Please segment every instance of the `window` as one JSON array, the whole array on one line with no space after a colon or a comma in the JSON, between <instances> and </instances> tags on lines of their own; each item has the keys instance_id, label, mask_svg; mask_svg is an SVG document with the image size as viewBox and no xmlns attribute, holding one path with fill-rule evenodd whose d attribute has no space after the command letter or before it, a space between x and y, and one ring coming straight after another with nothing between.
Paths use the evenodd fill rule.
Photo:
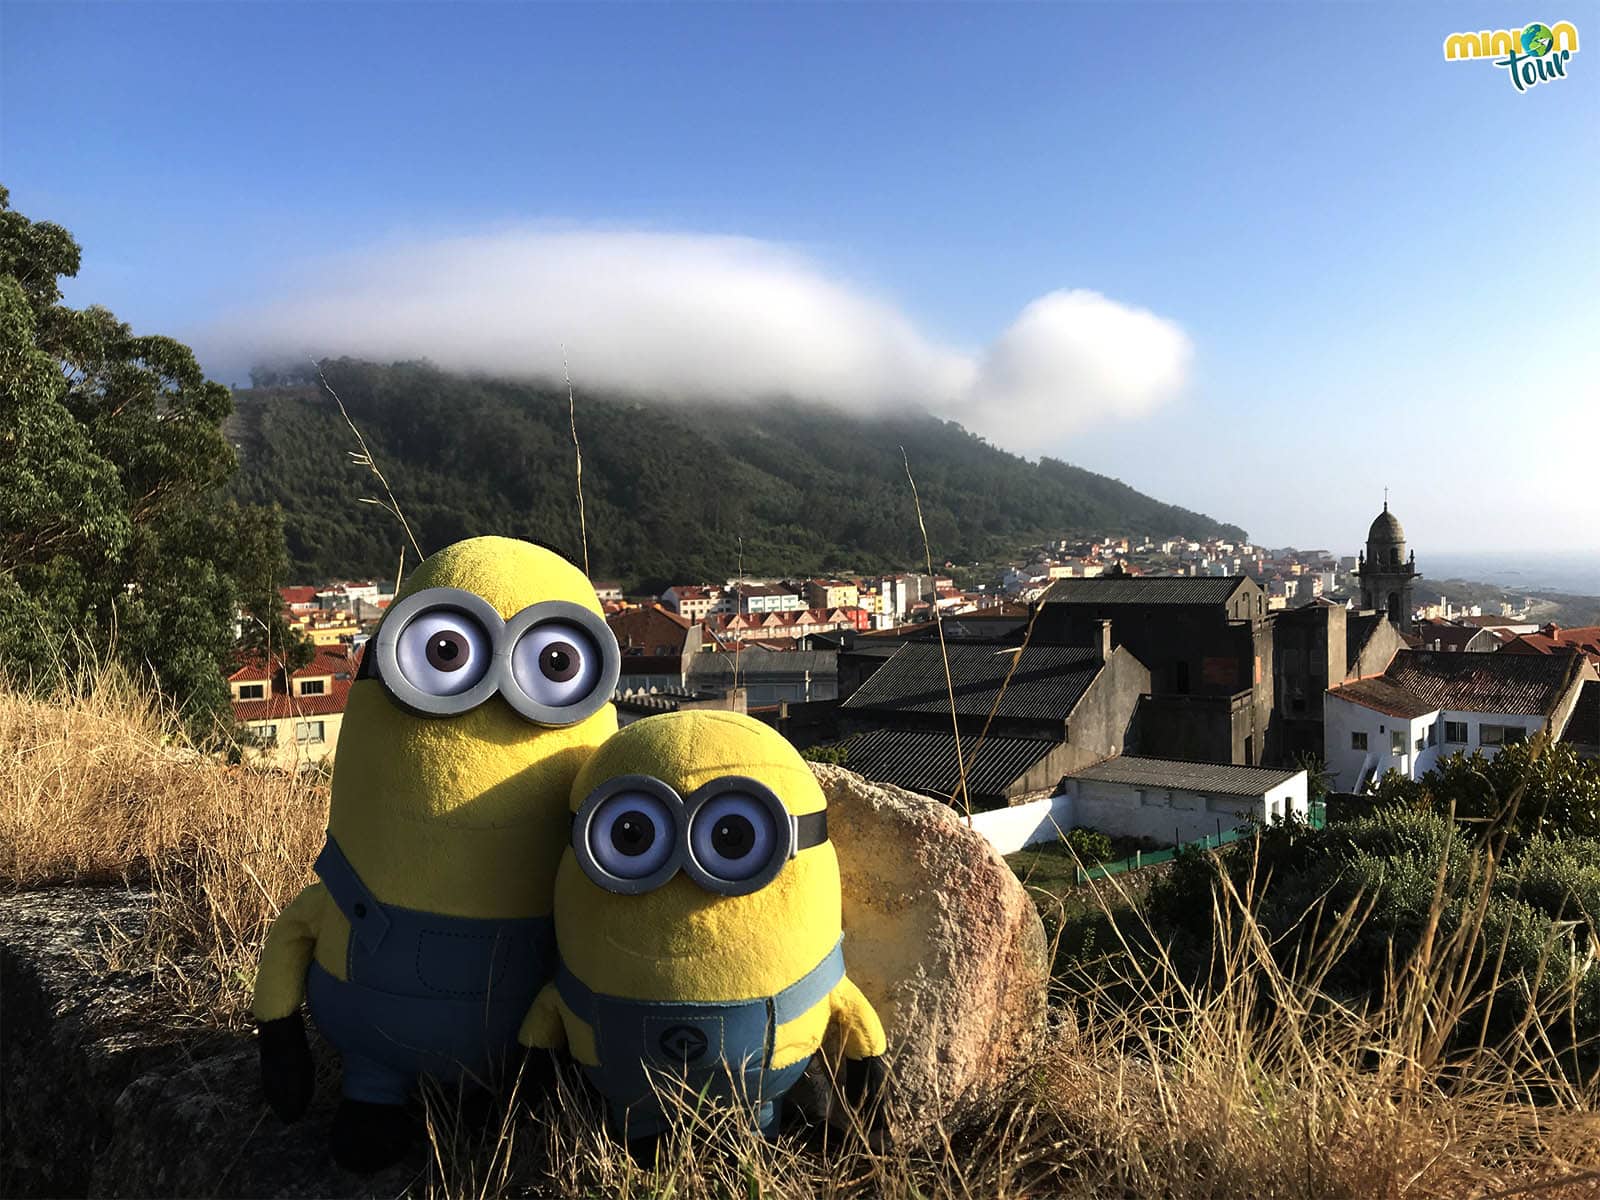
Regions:
<instances>
[{"instance_id":1,"label":"window","mask_svg":"<svg viewBox=\"0 0 1600 1200\"><path fill-rule=\"evenodd\" d=\"M1505 740L1505 732L1504 727L1497 725L1482 724L1479 731L1479 742L1480 746L1501 745Z\"/></svg>"},{"instance_id":2,"label":"window","mask_svg":"<svg viewBox=\"0 0 1600 1200\"><path fill-rule=\"evenodd\" d=\"M1351 733L1351 748L1352 750L1365 752L1368 748L1368 734L1364 731L1357 731Z\"/></svg>"},{"instance_id":3,"label":"window","mask_svg":"<svg viewBox=\"0 0 1600 1200\"><path fill-rule=\"evenodd\" d=\"M242 684L239 689L239 700L251 700L264 698L264 684Z\"/></svg>"},{"instance_id":4,"label":"window","mask_svg":"<svg viewBox=\"0 0 1600 1200\"><path fill-rule=\"evenodd\" d=\"M1432 747L1437 745L1438 735L1438 722L1429 725L1427 732L1427 746Z\"/></svg>"},{"instance_id":5,"label":"window","mask_svg":"<svg viewBox=\"0 0 1600 1200\"><path fill-rule=\"evenodd\" d=\"M324 740L324 734L325 722L320 721L297 722L295 728L296 741L301 744L321 744Z\"/></svg>"},{"instance_id":6,"label":"window","mask_svg":"<svg viewBox=\"0 0 1600 1200\"><path fill-rule=\"evenodd\" d=\"M304 696L323 695L325 684L322 679L315 680L303 680L300 684L300 695Z\"/></svg>"},{"instance_id":7,"label":"window","mask_svg":"<svg viewBox=\"0 0 1600 1200\"><path fill-rule=\"evenodd\" d=\"M1454 744L1465 745L1468 740L1468 730L1467 723L1463 721L1444 721L1444 741L1448 744Z\"/></svg>"},{"instance_id":8,"label":"window","mask_svg":"<svg viewBox=\"0 0 1600 1200\"><path fill-rule=\"evenodd\" d=\"M277 745L277 724L272 724L251 727L250 732L257 745L264 747L272 747Z\"/></svg>"},{"instance_id":9,"label":"window","mask_svg":"<svg viewBox=\"0 0 1600 1200\"><path fill-rule=\"evenodd\" d=\"M1414 746L1415 751L1420 752L1424 750L1427 744L1426 735L1416 737Z\"/></svg>"},{"instance_id":10,"label":"window","mask_svg":"<svg viewBox=\"0 0 1600 1200\"><path fill-rule=\"evenodd\" d=\"M1190 677L1189 662L1180 659L1174 665L1174 690L1180 694L1188 694L1190 690Z\"/></svg>"},{"instance_id":11,"label":"window","mask_svg":"<svg viewBox=\"0 0 1600 1200\"><path fill-rule=\"evenodd\" d=\"M1397 730L1391 732L1391 753L1395 756L1402 756L1406 754L1407 748L1407 735L1405 731Z\"/></svg>"},{"instance_id":12,"label":"window","mask_svg":"<svg viewBox=\"0 0 1600 1200\"><path fill-rule=\"evenodd\" d=\"M1504 729L1504 741L1508 744L1525 741L1527 733L1526 729L1520 726L1506 726Z\"/></svg>"}]
</instances>

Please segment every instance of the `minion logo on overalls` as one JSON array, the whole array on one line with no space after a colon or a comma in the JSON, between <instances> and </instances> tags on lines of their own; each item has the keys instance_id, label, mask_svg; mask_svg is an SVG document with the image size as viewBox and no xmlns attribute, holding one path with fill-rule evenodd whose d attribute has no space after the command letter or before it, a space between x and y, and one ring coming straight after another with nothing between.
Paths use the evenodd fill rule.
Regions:
<instances>
[{"instance_id":1,"label":"minion logo on overalls","mask_svg":"<svg viewBox=\"0 0 1600 1200\"><path fill-rule=\"evenodd\" d=\"M375 1169L399 1158L413 1133L403 1108L419 1077L491 1081L516 1043L517 1026L531 999L554 974L553 877L567 834L566 796L583 761L617 726L610 698L620 671L620 653L586 576L557 554L530 543L489 536L454 544L419 564L367 647L351 687L334 770L327 841L314 866L320 881L305 889L275 922L262 956L256 991L264 1090L275 1109L289 1121L303 1113L311 1094L311 1063L298 1006L306 998L317 1026L341 1053L343 1098L331 1132L335 1160L358 1171Z\"/></svg>"},{"instance_id":2,"label":"minion logo on overalls","mask_svg":"<svg viewBox=\"0 0 1600 1200\"><path fill-rule=\"evenodd\" d=\"M858 1099L882 1078L883 1026L845 972L839 876L821 789L797 752L769 726L736 713L695 711L664 714L625 727L599 749L574 785L571 841L557 872L555 918L561 967L531 1008L520 1035L526 1045L553 1049L566 1044L608 1103L611 1129L630 1141L652 1137L668 1125L661 1095L675 1090L749 1108L764 1134L776 1132L782 1097L801 1075L831 1025L840 1026L846 1059L858 1065Z\"/></svg>"}]
</instances>

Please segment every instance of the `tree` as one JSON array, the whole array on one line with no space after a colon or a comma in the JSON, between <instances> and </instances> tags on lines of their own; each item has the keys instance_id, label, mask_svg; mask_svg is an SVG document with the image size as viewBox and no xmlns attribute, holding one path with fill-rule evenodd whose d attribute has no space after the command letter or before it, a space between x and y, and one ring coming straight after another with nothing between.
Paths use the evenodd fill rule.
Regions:
<instances>
[{"instance_id":1,"label":"tree","mask_svg":"<svg viewBox=\"0 0 1600 1200\"><path fill-rule=\"evenodd\" d=\"M1377 804L1422 809L1453 816L1466 827L1484 833L1507 828L1519 838L1563 834L1600 838L1600 761L1583 760L1569 744L1543 739L1508 744L1491 760L1476 751L1470 756L1458 753L1445 758L1416 782L1397 777L1379 782Z\"/></svg>"},{"instance_id":2,"label":"tree","mask_svg":"<svg viewBox=\"0 0 1600 1200\"><path fill-rule=\"evenodd\" d=\"M228 712L225 669L233 652L237 605L246 594L251 612L268 623L281 619L281 604L265 580L283 561L281 523L233 504L224 490L237 466L221 425L233 407L228 389L205 378L190 349L169 337L136 335L103 307L75 310L62 304L59 282L79 269L80 249L61 226L29 220L10 209L8 192L0 187L0 479L0 670L16 681L46 685L91 657L113 653L140 672L150 671L197 731L208 729Z\"/></svg>"}]
</instances>

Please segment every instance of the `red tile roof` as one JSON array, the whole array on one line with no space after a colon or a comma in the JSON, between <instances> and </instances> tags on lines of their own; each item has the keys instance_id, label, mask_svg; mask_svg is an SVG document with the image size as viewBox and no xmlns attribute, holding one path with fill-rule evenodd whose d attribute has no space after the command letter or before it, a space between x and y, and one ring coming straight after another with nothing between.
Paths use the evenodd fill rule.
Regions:
<instances>
[{"instance_id":1,"label":"red tile roof","mask_svg":"<svg viewBox=\"0 0 1600 1200\"><path fill-rule=\"evenodd\" d=\"M1330 694L1395 716L1412 717L1439 710L1549 716L1574 686L1584 667L1578 656L1509 656L1505 654L1466 654L1451 652L1404 651L1397 653L1383 676L1352 682L1330 690Z\"/></svg>"},{"instance_id":2,"label":"red tile roof","mask_svg":"<svg viewBox=\"0 0 1600 1200\"><path fill-rule=\"evenodd\" d=\"M342 713L346 707L351 681L334 679L330 684L326 694L318 696L287 696L279 692L260 700L234 701L233 708L236 719L243 722L248 721L332 715Z\"/></svg>"},{"instance_id":3,"label":"red tile roof","mask_svg":"<svg viewBox=\"0 0 1600 1200\"><path fill-rule=\"evenodd\" d=\"M1600 626L1561 628L1549 623L1537 632L1518 636L1505 644L1503 652L1515 654L1539 654L1543 655L1581 653L1600 664Z\"/></svg>"}]
</instances>

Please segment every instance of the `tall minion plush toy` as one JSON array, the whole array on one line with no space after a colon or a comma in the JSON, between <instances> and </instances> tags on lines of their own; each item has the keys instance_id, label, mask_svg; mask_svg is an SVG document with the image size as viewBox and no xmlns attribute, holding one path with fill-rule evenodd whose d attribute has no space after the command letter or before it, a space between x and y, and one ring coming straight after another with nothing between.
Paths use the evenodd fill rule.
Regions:
<instances>
[{"instance_id":1,"label":"tall minion plush toy","mask_svg":"<svg viewBox=\"0 0 1600 1200\"><path fill-rule=\"evenodd\" d=\"M585 574L552 551L515 539L482 536L449 546L421 562L385 615L352 683L335 763L327 841L314 867L320 880L303 890L274 923L261 958L254 997L264 1089L270 1103L286 1121L302 1115L310 1100L314 1075L299 1004L307 998L313 1019L342 1056L342 1099L330 1135L335 1161L356 1170L374 1170L402 1156L413 1134L404 1106L418 1078L490 1080L516 1043L518 1023L556 965L551 905L556 869L568 836L567 796L583 762L617 727L611 696L620 672L620 653Z\"/></svg>"},{"instance_id":2,"label":"tall minion plush toy","mask_svg":"<svg viewBox=\"0 0 1600 1200\"><path fill-rule=\"evenodd\" d=\"M541 990L520 1031L523 1044L551 1050L566 1045L607 1102L612 1130L633 1144L654 1138L668 1124L659 1096L683 1088L749 1107L763 1133L775 1132L782 1095L796 1082L832 1025L838 1025L846 1060L846 1098L869 1100L881 1085L885 1032L871 1005L844 973L839 867L827 834L825 796L804 761L783 737L757 720L728 712L688 711L650 717L621 729L591 757L572 788L571 842L557 870L554 910L561 965L555 982Z\"/></svg>"}]
</instances>

